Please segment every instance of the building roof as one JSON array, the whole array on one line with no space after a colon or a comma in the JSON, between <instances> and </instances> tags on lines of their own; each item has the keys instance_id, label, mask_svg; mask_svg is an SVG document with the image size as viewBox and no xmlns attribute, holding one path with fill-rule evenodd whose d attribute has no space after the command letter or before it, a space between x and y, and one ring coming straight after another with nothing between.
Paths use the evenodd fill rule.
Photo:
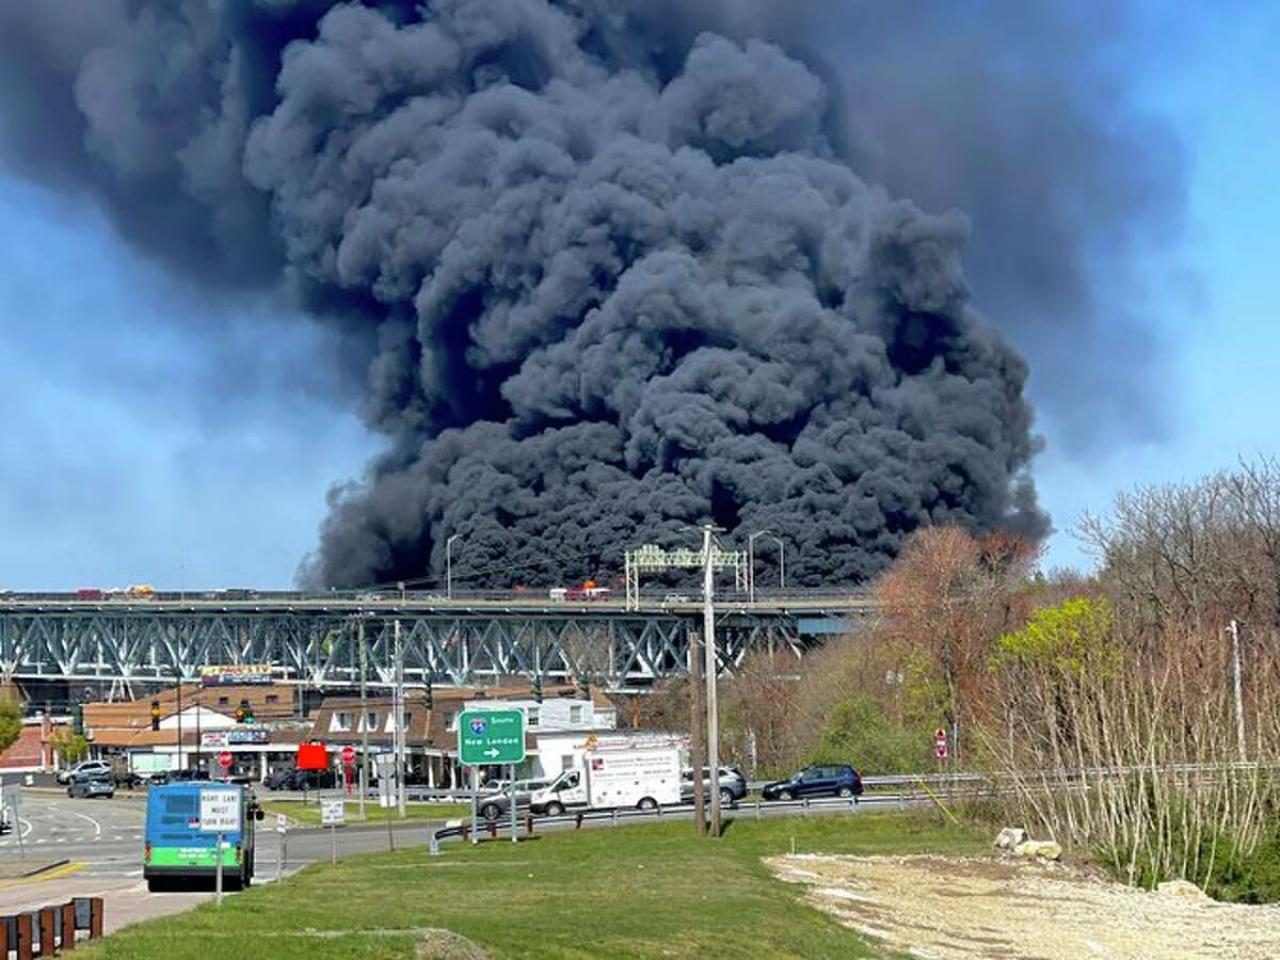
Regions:
<instances>
[{"instance_id":1,"label":"building roof","mask_svg":"<svg viewBox=\"0 0 1280 960\"><path fill-rule=\"evenodd\" d=\"M248 699L256 719L263 722L295 717L296 688L291 685L273 683L268 685L203 686L196 684L182 684L181 704L184 710L197 704L224 713L233 713L243 699ZM96 743L107 730L125 730L150 729L151 700L159 701L163 718L178 713L178 691L171 687L154 695L123 702L93 702L84 704L84 720L86 728L93 732Z\"/></svg>"},{"instance_id":2,"label":"building roof","mask_svg":"<svg viewBox=\"0 0 1280 960\"><path fill-rule=\"evenodd\" d=\"M22 727L17 740L7 749L0 753L0 770L6 770L37 768L42 764L42 731L39 725L27 725Z\"/></svg>"},{"instance_id":3,"label":"building roof","mask_svg":"<svg viewBox=\"0 0 1280 960\"><path fill-rule=\"evenodd\" d=\"M427 708L424 691L407 692L405 706L407 743L445 752L455 752L457 740L456 731L449 729L449 720L471 700L531 700L531 687L527 684L492 687L445 687L433 689L433 708ZM358 721L361 704L359 697L342 696L325 698L314 719L311 732L314 739L337 744L360 744L364 737ZM385 696L367 698L366 710L377 717L369 732L370 744L390 744L394 737L388 723L392 710L392 701ZM572 685L551 685L544 688L543 700L574 697L575 689ZM352 715L348 730L332 730L334 715L342 712ZM596 709L613 709L613 704L604 697L603 704Z\"/></svg>"}]
</instances>

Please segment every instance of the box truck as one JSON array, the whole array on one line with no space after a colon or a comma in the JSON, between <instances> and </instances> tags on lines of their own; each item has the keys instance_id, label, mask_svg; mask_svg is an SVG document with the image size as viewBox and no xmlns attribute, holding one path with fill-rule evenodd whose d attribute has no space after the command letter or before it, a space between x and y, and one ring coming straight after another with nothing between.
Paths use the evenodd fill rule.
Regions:
<instances>
[{"instance_id":1,"label":"box truck","mask_svg":"<svg viewBox=\"0 0 1280 960\"><path fill-rule=\"evenodd\" d=\"M681 803L681 780L683 741L674 737L617 737L589 738L583 750L581 767L564 772L549 785L531 795L529 806L532 813L558 816L569 810L631 808L646 810Z\"/></svg>"}]
</instances>

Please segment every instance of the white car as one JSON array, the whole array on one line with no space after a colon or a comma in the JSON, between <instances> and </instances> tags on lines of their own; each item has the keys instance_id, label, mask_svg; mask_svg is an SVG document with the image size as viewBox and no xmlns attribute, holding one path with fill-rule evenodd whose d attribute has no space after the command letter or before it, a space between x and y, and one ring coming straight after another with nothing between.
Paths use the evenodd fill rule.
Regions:
<instances>
[{"instance_id":1,"label":"white car","mask_svg":"<svg viewBox=\"0 0 1280 960\"><path fill-rule=\"evenodd\" d=\"M93 773L110 776L113 770L111 762L103 760L84 760L68 768L62 770L57 773L55 779L61 785L68 785L78 773Z\"/></svg>"}]
</instances>

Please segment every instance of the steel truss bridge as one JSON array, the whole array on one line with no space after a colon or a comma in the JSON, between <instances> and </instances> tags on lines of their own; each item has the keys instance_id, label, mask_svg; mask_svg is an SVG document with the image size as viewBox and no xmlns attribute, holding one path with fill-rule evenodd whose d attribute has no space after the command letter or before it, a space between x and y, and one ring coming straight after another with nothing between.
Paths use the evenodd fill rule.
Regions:
<instances>
[{"instance_id":1,"label":"steel truss bridge","mask_svg":"<svg viewBox=\"0 0 1280 960\"><path fill-rule=\"evenodd\" d=\"M695 602L652 603L631 610L618 603L549 603L545 600L331 599L275 595L245 600L130 599L89 602L67 598L16 599L0 597L0 680L107 681L125 686L196 678L203 665L271 664L275 679L319 689L355 686L363 676L371 686L391 686L399 648L406 685L469 685L520 676L555 681L578 677L611 689L635 688L687 672L690 633L702 629L702 607ZM825 597L717 605L717 642L721 671L730 672L753 650L799 657L820 637L805 629L819 624L818 633L842 632L842 625L872 612L865 598Z\"/></svg>"}]
</instances>

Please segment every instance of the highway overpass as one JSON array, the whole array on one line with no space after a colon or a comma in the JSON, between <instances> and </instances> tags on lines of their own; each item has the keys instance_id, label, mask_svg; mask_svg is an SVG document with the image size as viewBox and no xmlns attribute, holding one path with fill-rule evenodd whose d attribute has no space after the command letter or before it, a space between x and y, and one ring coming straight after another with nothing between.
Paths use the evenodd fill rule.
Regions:
<instances>
[{"instance_id":1,"label":"highway overpass","mask_svg":"<svg viewBox=\"0 0 1280 960\"><path fill-rule=\"evenodd\" d=\"M398 634L407 685L481 683L509 676L540 676L548 681L580 676L612 689L640 686L685 672L690 630L701 630L702 608L696 599L675 595L642 597L636 610L611 600L559 601L522 594L466 595L450 599L423 594L321 594L214 591L175 594L79 596L67 594L0 594L0 679L153 682L195 677L203 664L271 664L275 678L319 689L353 686L364 676L375 687L393 683ZM801 657L809 646L855 625L874 611L865 595L810 590L785 596L732 597L716 605L721 668L729 672L752 650Z\"/></svg>"}]
</instances>

